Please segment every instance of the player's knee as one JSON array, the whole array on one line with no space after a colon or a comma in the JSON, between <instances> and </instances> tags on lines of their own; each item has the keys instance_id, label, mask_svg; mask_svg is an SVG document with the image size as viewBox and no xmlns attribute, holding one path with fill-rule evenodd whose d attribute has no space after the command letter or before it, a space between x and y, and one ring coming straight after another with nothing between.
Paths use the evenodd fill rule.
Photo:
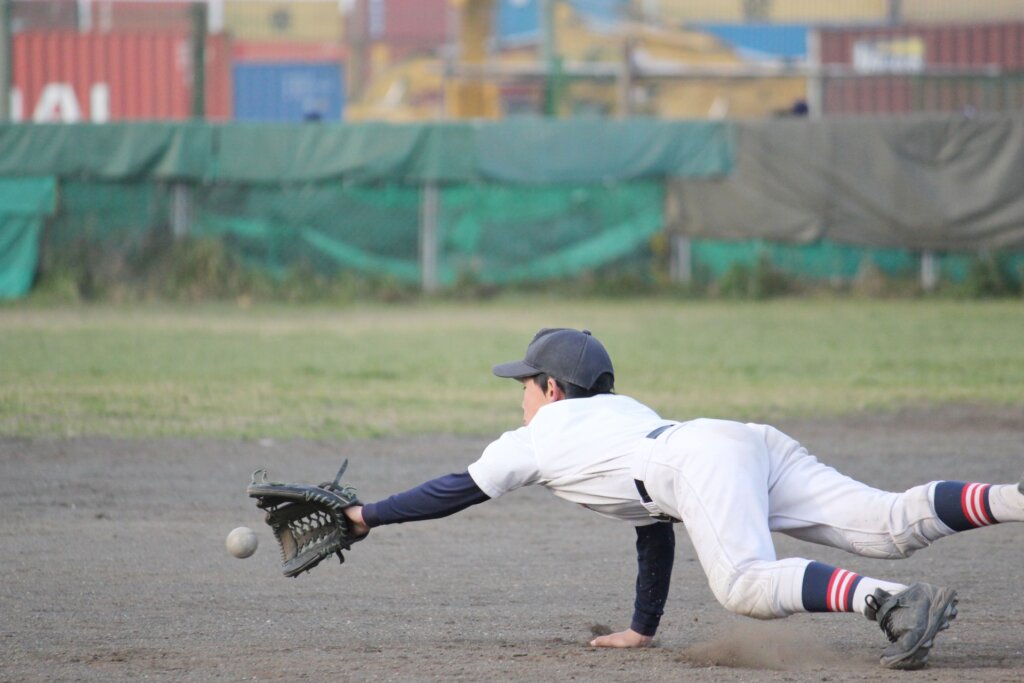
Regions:
<instances>
[{"instance_id":1,"label":"player's knee","mask_svg":"<svg viewBox=\"0 0 1024 683\"><path fill-rule=\"evenodd\" d=\"M749 595L741 595L734 591L718 601L730 612L737 615L759 619L774 619L780 616L772 610L770 601L764 596L752 600Z\"/></svg>"},{"instance_id":2,"label":"player's knee","mask_svg":"<svg viewBox=\"0 0 1024 683\"><path fill-rule=\"evenodd\" d=\"M885 543L867 544L858 546L854 546L853 550L860 556L875 559L895 560L909 558L916 550L894 543Z\"/></svg>"},{"instance_id":3,"label":"player's knee","mask_svg":"<svg viewBox=\"0 0 1024 683\"><path fill-rule=\"evenodd\" d=\"M889 526L884 532L873 534L863 534L850 539L849 550L861 556L878 559L904 559L910 557L918 550L930 544L929 540L918 533L912 528L895 529Z\"/></svg>"},{"instance_id":4,"label":"player's knee","mask_svg":"<svg viewBox=\"0 0 1024 683\"><path fill-rule=\"evenodd\" d=\"M725 580L712 584L712 591L716 598L723 607L730 612L738 615L760 619L773 619L784 615L777 612L773 607L774 602L768 585L763 581L751 581L740 572L735 572Z\"/></svg>"},{"instance_id":5,"label":"player's knee","mask_svg":"<svg viewBox=\"0 0 1024 683\"><path fill-rule=\"evenodd\" d=\"M890 554L888 557L892 559L904 559L908 558L916 552L917 548L912 548L898 543L894 543Z\"/></svg>"}]
</instances>

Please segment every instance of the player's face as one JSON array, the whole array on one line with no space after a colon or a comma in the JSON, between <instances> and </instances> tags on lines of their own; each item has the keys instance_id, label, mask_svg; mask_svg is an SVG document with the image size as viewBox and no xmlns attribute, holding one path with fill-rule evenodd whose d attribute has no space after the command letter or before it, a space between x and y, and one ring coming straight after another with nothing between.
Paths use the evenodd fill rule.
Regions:
<instances>
[{"instance_id":1,"label":"player's face","mask_svg":"<svg viewBox=\"0 0 1024 683\"><path fill-rule=\"evenodd\" d=\"M546 403L546 396L538 384L532 378L528 378L522 381L523 387L523 397L522 401L523 419L523 424L528 425L540 407Z\"/></svg>"},{"instance_id":2,"label":"player's face","mask_svg":"<svg viewBox=\"0 0 1024 683\"><path fill-rule=\"evenodd\" d=\"M549 379L547 388L543 389L531 378L523 379L523 398L522 402L523 416L523 424L528 425L537 412L539 408L562 397L561 393L554 381Z\"/></svg>"}]
</instances>

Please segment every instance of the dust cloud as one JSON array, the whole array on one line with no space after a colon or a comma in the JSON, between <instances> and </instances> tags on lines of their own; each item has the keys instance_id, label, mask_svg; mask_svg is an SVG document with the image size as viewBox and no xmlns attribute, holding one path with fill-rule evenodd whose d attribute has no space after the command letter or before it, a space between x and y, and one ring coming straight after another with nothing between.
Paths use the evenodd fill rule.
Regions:
<instances>
[{"instance_id":1,"label":"dust cloud","mask_svg":"<svg viewBox=\"0 0 1024 683\"><path fill-rule=\"evenodd\" d=\"M840 656L815 639L815 635L809 627L780 622L760 622L752 621L730 625L728 629L717 634L710 640L698 643L684 649L679 656L679 660L695 666L718 666L736 668L783 670L799 670L825 667L839 662Z\"/></svg>"}]
</instances>

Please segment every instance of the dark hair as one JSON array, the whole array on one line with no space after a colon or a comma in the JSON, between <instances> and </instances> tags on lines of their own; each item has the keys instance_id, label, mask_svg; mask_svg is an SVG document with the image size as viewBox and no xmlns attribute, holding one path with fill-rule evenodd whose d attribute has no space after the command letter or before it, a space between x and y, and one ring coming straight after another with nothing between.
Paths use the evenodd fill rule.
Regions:
<instances>
[{"instance_id":1,"label":"dark hair","mask_svg":"<svg viewBox=\"0 0 1024 683\"><path fill-rule=\"evenodd\" d=\"M553 377L545 372L530 377L542 390L546 390L548 378L553 379L567 399L578 398L585 398L603 394L614 394L614 376L608 372L600 374L593 386L588 389Z\"/></svg>"}]
</instances>

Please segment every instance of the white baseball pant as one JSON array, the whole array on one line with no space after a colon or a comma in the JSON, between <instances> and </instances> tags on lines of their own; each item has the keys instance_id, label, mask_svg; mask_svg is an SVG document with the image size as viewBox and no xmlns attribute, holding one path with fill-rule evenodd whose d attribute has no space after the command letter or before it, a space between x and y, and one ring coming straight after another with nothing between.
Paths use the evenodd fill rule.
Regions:
<instances>
[{"instance_id":1,"label":"white baseball pant","mask_svg":"<svg viewBox=\"0 0 1024 683\"><path fill-rule=\"evenodd\" d=\"M801 558L777 559L770 533L774 531L872 558L903 558L953 531L936 518L929 493L934 483L914 487L903 493L884 492L852 479L823 464L791 437L770 426L701 418L670 428L654 439L648 439L638 453L633 475L642 482L656 507L684 523L715 597L730 611L757 618L774 618L805 611L801 595L804 571L810 560ZM900 589L902 584L891 584L892 589Z\"/></svg>"}]
</instances>

